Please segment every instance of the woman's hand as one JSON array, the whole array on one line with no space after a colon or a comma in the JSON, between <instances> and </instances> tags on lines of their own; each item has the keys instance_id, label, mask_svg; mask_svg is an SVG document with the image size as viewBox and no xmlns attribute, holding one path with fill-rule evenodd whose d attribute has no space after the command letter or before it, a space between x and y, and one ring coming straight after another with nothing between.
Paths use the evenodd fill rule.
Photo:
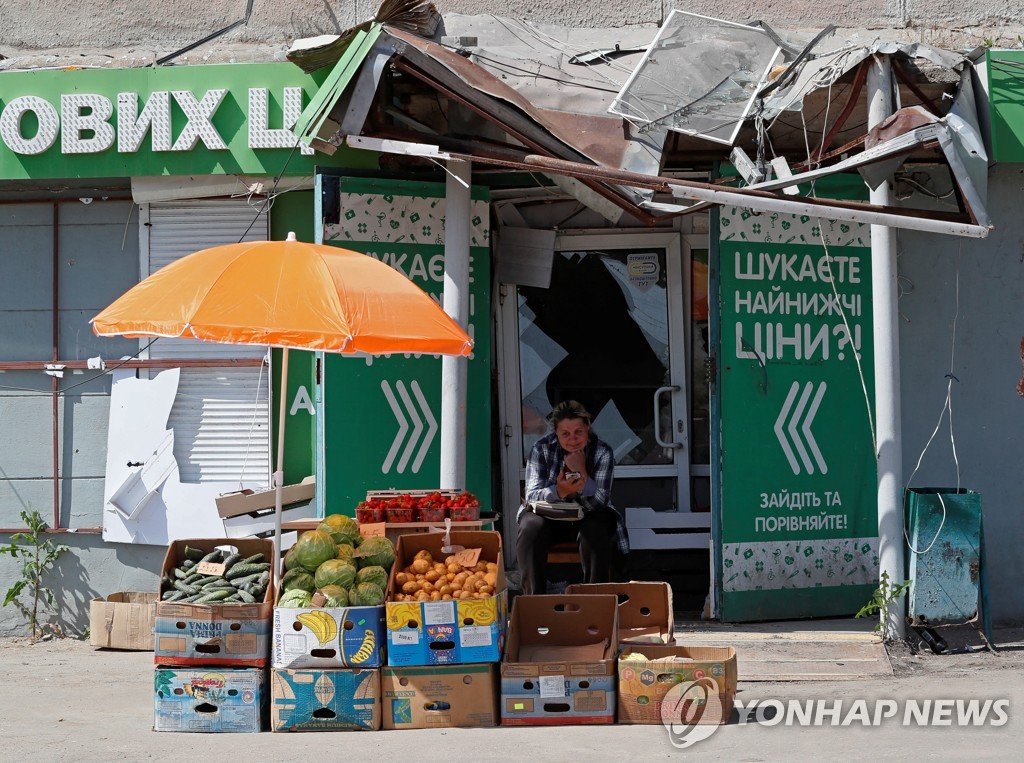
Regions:
<instances>
[{"instance_id":1,"label":"woman's hand","mask_svg":"<svg viewBox=\"0 0 1024 763\"><path fill-rule=\"evenodd\" d=\"M559 473L557 481L556 488L559 498L564 500L582 491L586 481L586 476L581 474L580 476L567 477L567 471L564 467Z\"/></svg>"},{"instance_id":2,"label":"woman's hand","mask_svg":"<svg viewBox=\"0 0 1024 763\"><path fill-rule=\"evenodd\" d=\"M565 471L576 472L586 477L586 453L584 448L580 450L566 453L564 460Z\"/></svg>"}]
</instances>

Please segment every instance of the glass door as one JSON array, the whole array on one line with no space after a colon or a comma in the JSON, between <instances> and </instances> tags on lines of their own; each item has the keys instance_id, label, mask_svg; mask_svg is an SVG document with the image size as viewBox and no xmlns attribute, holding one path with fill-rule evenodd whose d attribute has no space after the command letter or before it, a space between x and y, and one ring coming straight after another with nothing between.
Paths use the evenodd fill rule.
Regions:
<instances>
[{"instance_id":1,"label":"glass door","mask_svg":"<svg viewBox=\"0 0 1024 763\"><path fill-rule=\"evenodd\" d=\"M691 501L685 308L690 300L683 287L680 235L676 233L628 234L603 233L599 235L562 233L557 237L548 288L508 285L502 289L502 332L504 351L505 494L507 546L515 536L514 517L520 494L526 458L534 442L548 431L546 416L557 403L568 398L578 400L593 414L593 431L614 449L616 460L613 500L616 507L645 506L664 511L690 511Z\"/></svg>"}]
</instances>

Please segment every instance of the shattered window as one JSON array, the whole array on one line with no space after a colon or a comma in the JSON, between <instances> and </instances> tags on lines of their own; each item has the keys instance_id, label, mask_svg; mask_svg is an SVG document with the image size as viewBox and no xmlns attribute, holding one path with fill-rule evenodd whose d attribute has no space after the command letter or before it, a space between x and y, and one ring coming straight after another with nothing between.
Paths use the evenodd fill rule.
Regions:
<instances>
[{"instance_id":1,"label":"shattered window","mask_svg":"<svg viewBox=\"0 0 1024 763\"><path fill-rule=\"evenodd\" d=\"M668 311L664 249L643 248L606 251L560 251L555 254L549 288L519 287L520 376L523 408L523 459L537 439L549 430L545 418L556 403L570 398L582 402L594 418L594 432L614 449L617 465L672 463L672 453L657 444L655 437L654 402L656 390L669 382ZM659 421L663 431L671 430L671 420Z\"/></svg>"},{"instance_id":2,"label":"shattered window","mask_svg":"<svg viewBox=\"0 0 1024 763\"><path fill-rule=\"evenodd\" d=\"M730 145L752 107L755 94L766 81L772 68L781 60L781 49L763 29L673 10L643 58L618 95L609 110L644 128L666 128Z\"/></svg>"}]
</instances>

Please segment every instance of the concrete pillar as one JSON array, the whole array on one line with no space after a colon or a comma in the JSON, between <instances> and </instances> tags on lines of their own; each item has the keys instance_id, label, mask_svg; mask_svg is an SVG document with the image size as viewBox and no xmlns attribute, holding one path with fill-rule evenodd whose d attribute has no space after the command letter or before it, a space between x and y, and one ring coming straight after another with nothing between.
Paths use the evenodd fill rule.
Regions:
<instances>
[{"instance_id":1,"label":"concrete pillar","mask_svg":"<svg viewBox=\"0 0 1024 763\"><path fill-rule=\"evenodd\" d=\"M471 163L454 161L449 163L446 184L445 241L445 255L443 308L463 329L468 331L469 317L469 254L471 203L470 185L471 175ZM465 489L466 483L467 358L444 356L442 360L442 377L440 443L441 450L440 487L444 489Z\"/></svg>"},{"instance_id":2,"label":"concrete pillar","mask_svg":"<svg viewBox=\"0 0 1024 763\"><path fill-rule=\"evenodd\" d=\"M886 226L871 225L873 326L875 361L875 412L878 480L879 574L887 573L890 586L904 581L903 486L900 398L899 318L897 274L897 254L894 229ZM870 63L867 78L868 128L875 126L893 113L893 77L888 57L876 55ZM886 638L903 638L906 632L906 598L902 597L880 614ZM890 177L869 195L873 204L888 205L892 203L892 181Z\"/></svg>"}]
</instances>

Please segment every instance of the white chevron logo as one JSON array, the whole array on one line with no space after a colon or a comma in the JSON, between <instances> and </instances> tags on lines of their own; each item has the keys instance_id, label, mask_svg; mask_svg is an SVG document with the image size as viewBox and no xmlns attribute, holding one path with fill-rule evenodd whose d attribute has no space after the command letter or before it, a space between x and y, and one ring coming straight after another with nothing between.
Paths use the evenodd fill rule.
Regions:
<instances>
[{"instance_id":1,"label":"white chevron logo","mask_svg":"<svg viewBox=\"0 0 1024 763\"><path fill-rule=\"evenodd\" d=\"M411 472L418 473L438 429L438 424L417 381L410 382L411 395L402 381L396 381L394 392L387 380L382 380L381 388L398 423L398 430L381 468L383 473L389 473L393 465L398 473L404 473L412 457ZM424 419L426 423L426 431L424 432ZM412 424L410 433L410 420Z\"/></svg>"},{"instance_id":2,"label":"white chevron logo","mask_svg":"<svg viewBox=\"0 0 1024 763\"><path fill-rule=\"evenodd\" d=\"M828 473L827 465L811 431L811 426L827 387L825 382L820 383L812 400L808 406L814 386L814 382L807 382L801 395L800 390L801 383L797 381L793 383L774 426L774 432L795 475L801 474L801 463L808 474L813 474L815 463L822 474ZM800 427L801 417L804 423Z\"/></svg>"}]
</instances>

